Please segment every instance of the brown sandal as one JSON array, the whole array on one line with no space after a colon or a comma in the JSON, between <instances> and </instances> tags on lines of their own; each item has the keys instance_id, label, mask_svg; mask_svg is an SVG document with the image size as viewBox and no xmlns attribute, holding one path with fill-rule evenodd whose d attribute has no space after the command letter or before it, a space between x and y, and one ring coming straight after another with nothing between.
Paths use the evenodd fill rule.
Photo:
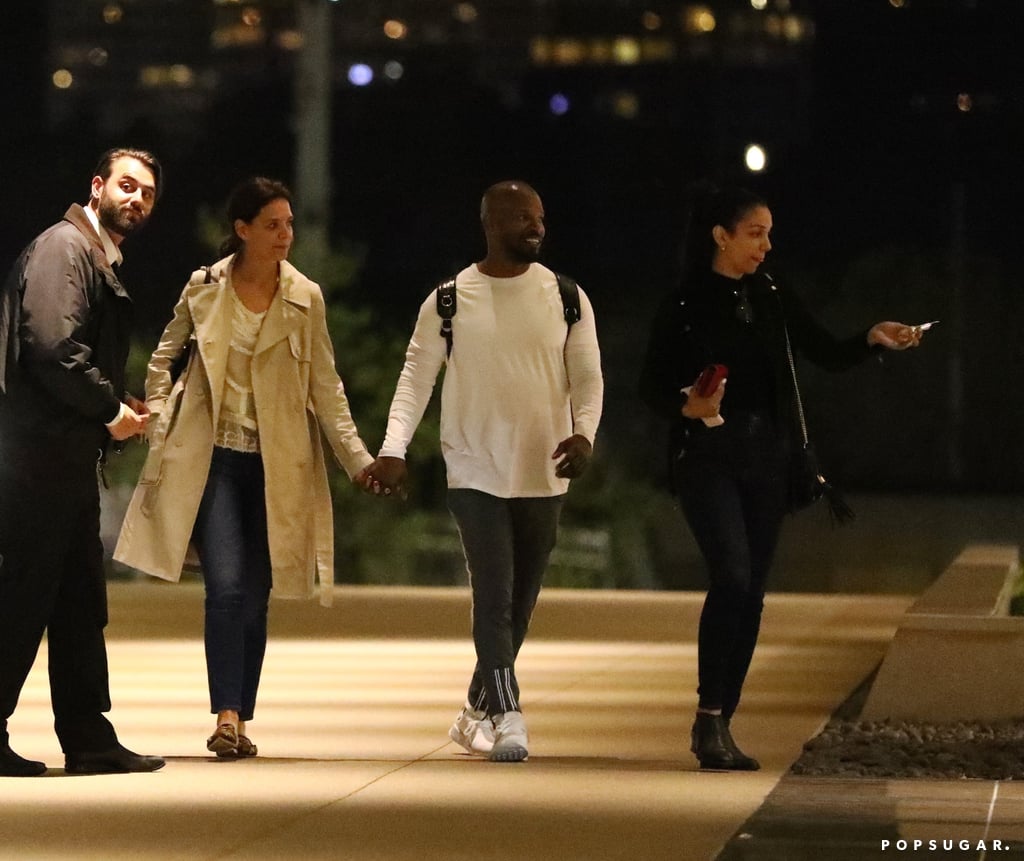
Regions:
<instances>
[{"instance_id":1,"label":"brown sandal","mask_svg":"<svg viewBox=\"0 0 1024 861\"><path fill-rule=\"evenodd\" d=\"M218 725L213 735L208 738L206 745L208 750L215 753L219 756L234 756L239 746L239 738L236 727L228 722Z\"/></svg>"},{"instance_id":2,"label":"brown sandal","mask_svg":"<svg viewBox=\"0 0 1024 861\"><path fill-rule=\"evenodd\" d=\"M238 736L238 744L236 750L236 755L240 758L253 757L257 756L258 751L256 745L244 734Z\"/></svg>"},{"instance_id":3,"label":"brown sandal","mask_svg":"<svg viewBox=\"0 0 1024 861\"><path fill-rule=\"evenodd\" d=\"M238 742L236 747L232 749L217 752L218 758L242 758L255 757L257 754L257 747L246 735L238 735Z\"/></svg>"}]
</instances>

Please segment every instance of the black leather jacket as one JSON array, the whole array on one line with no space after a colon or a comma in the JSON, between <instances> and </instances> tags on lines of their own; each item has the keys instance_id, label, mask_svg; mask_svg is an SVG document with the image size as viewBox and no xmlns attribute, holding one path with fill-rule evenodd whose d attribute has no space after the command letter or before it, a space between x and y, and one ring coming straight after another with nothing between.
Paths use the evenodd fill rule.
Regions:
<instances>
[{"instance_id":1,"label":"black leather jacket","mask_svg":"<svg viewBox=\"0 0 1024 861\"><path fill-rule=\"evenodd\" d=\"M792 378L786 351L786 329L794 352L829 370L843 370L859 363L871 353L864 330L847 339L836 339L808 312L793 293L775 285L769 277L757 273L733 284L744 289L753 312L749 339L755 346L742 356L746 364L731 367L722 411L728 422L728 412L743 389L742 373L756 377L757 392L763 400L751 407L769 409L787 440L791 444L798 432ZM702 369L711 362L731 365L736 357L727 355L734 342L735 304L727 278L712 274L687 297L677 293L666 297L655 317L640 380L640 396L653 411L670 421L670 457L677 457L692 434L707 431L701 422L684 418L680 413L686 398L680 390L692 384Z\"/></svg>"},{"instance_id":2,"label":"black leather jacket","mask_svg":"<svg viewBox=\"0 0 1024 861\"><path fill-rule=\"evenodd\" d=\"M65 457L95 459L111 438L104 424L116 418L124 394L125 368L129 347L132 316L132 301L106 259L101 241L80 205L73 203L62 220L42 233L23 251L0 290L0 429L5 445L58 450Z\"/></svg>"}]
</instances>

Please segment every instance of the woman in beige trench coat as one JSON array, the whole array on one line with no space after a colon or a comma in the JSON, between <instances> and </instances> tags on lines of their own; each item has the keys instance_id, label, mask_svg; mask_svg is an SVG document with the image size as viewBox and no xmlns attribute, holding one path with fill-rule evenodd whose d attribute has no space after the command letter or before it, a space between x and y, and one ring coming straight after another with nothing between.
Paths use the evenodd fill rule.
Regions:
<instances>
[{"instance_id":1,"label":"woman in beige trench coat","mask_svg":"<svg viewBox=\"0 0 1024 861\"><path fill-rule=\"evenodd\" d=\"M253 177L236 188L227 207L233 232L222 250L230 254L208 269L195 272L186 286L148 366L145 401L151 412L148 456L126 515L114 556L120 562L166 580L178 581L191 543L198 554L206 586L205 641L212 710L218 721L206 747L220 756L253 756L257 748L245 734L245 722L252 719L266 639L268 596L311 598L319 578L321 603L329 606L333 579L332 512L320 432L351 479L361 482L372 458L358 434L334 361L321 290L286 261L293 240L289 189L276 181ZM172 367L187 354L187 366L173 382Z\"/></svg>"}]
</instances>

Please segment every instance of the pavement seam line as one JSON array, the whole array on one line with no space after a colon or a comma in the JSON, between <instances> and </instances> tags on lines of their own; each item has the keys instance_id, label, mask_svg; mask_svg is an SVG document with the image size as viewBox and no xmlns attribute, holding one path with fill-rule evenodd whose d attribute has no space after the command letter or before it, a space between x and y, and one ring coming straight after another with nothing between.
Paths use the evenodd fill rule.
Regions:
<instances>
[{"instance_id":1,"label":"pavement seam line","mask_svg":"<svg viewBox=\"0 0 1024 861\"><path fill-rule=\"evenodd\" d=\"M985 828L982 839L983 845L979 855L979 861L985 861L990 831L996 803L998 797L1000 781L996 780L993 784L993 789L985 824Z\"/></svg>"},{"instance_id":2,"label":"pavement seam line","mask_svg":"<svg viewBox=\"0 0 1024 861\"><path fill-rule=\"evenodd\" d=\"M339 797L332 799L317 806L297 814L277 827L269 827L263 831L252 835L221 853L210 858L230 858L235 856L247 846L269 837L277 832L289 829L304 819L319 813L338 803L343 803L368 788L402 770L423 761L447 747L446 743L414 759L409 760L383 773Z\"/></svg>"}]
</instances>

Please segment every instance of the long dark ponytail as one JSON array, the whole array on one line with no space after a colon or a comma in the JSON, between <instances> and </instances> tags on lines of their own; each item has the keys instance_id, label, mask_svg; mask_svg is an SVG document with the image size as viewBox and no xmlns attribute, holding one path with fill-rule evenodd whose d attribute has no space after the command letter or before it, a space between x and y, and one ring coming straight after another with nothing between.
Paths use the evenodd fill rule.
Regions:
<instances>
[{"instance_id":1,"label":"long dark ponytail","mask_svg":"<svg viewBox=\"0 0 1024 861\"><path fill-rule=\"evenodd\" d=\"M768 205L761 196L747 189L736 186L720 187L708 181L695 183L691 190L691 201L683 238L681 257L681 275L679 291L683 296L689 294L706 280L706 275L710 271L716 248L712 232L714 226L719 225L732 232L745 215L755 208Z\"/></svg>"}]
</instances>

